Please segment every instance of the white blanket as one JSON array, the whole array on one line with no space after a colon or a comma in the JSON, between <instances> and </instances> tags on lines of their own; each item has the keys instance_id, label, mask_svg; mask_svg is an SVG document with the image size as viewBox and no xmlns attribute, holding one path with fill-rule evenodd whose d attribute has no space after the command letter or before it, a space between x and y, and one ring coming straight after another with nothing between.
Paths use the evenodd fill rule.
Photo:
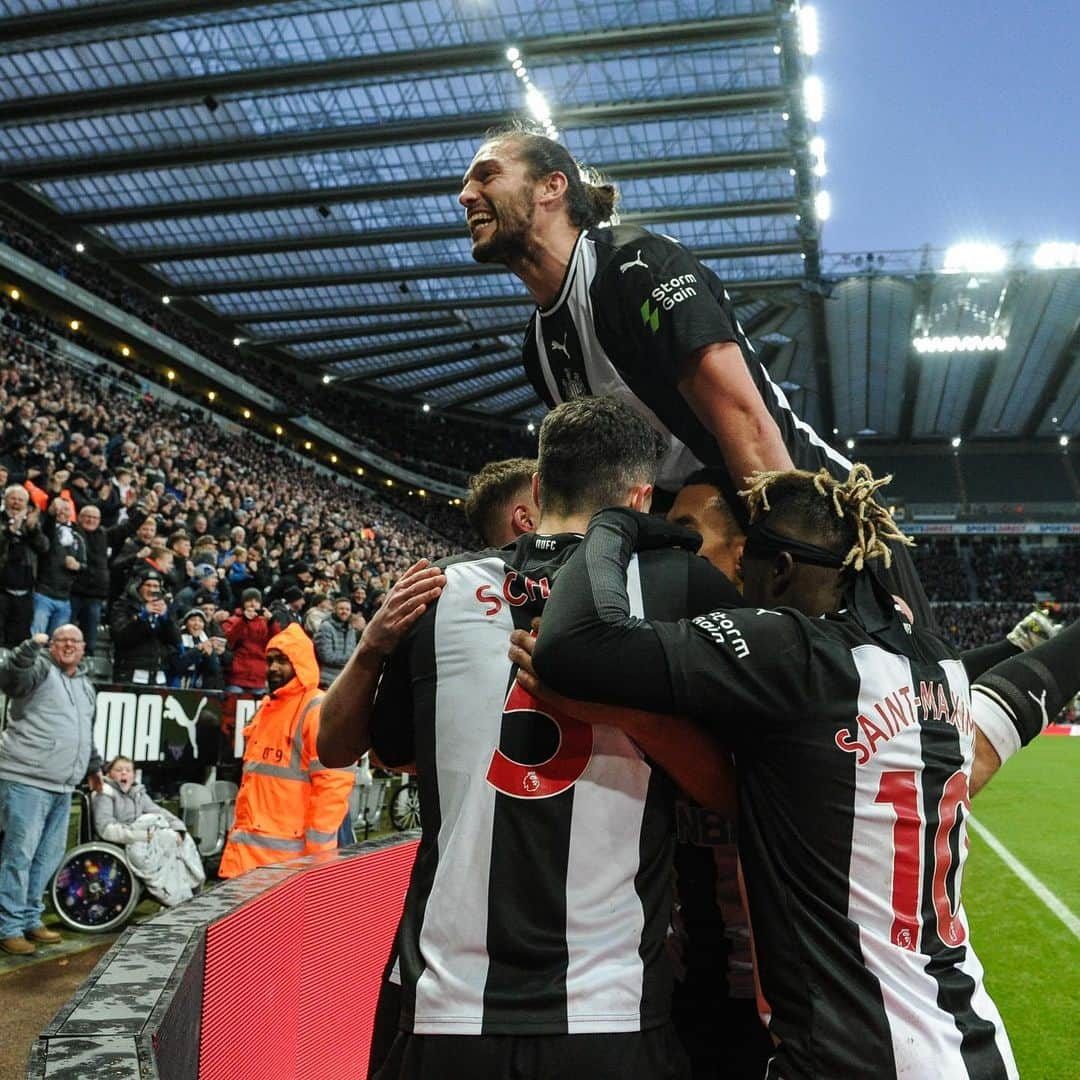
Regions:
<instances>
[{"instance_id":1,"label":"white blanket","mask_svg":"<svg viewBox=\"0 0 1080 1080\"><path fill-rule=\"evenodd\" d=\"M126 846L126 855L133 870L154 897L166 906L175 906L190 898L205 878L202 862L193 839L185 832L179 832L170 827L168 820L159 814L147 813L139 816L133 824L135 830L148 830L149 839L133 841Z\"/></svg>"}]
</instances>

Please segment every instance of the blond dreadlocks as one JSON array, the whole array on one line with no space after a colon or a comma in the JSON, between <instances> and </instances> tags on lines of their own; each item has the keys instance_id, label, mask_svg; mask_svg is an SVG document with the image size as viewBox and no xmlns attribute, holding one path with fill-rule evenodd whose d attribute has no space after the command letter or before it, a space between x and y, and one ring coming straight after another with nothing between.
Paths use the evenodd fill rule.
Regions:
<instances>
[{"instance_id":1,"label":"blond dreadlocks","mask_svg":"<svg viewBox=\"0 0 1080 1080\"><path fill-rule=\"evenodd\" d=\"M861 571L868 560L881 557L887 569L892 564L892 553L887 542L894 541L913 547L915 542L900 531L888 510L875 501L874 494L892 480L891 474L876 480L867 465L856 462L843 482L837 480L824 467L816 473L802 470L756 471L748 479L751 487L738 493L746 498L751 522L756 521L762 513L772 510L767 496L770 489L776 494L807 495L811 487L820 496L830 502L836 517L850 526L856 538L843 560L843 567Z\"/></svg>"}]
</instances>

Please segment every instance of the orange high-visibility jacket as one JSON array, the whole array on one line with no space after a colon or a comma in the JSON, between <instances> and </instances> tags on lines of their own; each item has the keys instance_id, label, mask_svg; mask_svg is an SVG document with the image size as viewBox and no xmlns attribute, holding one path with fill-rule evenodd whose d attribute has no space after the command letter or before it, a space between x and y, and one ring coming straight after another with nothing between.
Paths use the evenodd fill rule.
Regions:
<instances>
[{"instance_id":1,"label":"orange high-visibility jacket","mask_svg":"<svg viewBox=\"0 0 1080 1080\"><path fill-rule=\"evenodd\" d=\"M318 688L319 672L313 645L299 624L294 624L270 639L266 650L277 649L287 655L295 671L295 678L265 698L246 729L243 776L237 799L235 820L218 871L222 878L232 877L259 866L336 848L338 829L343 820L354 779L352 771L324 768L318 760L316 748L321 698Z\"/></svg>"}]
</instances>

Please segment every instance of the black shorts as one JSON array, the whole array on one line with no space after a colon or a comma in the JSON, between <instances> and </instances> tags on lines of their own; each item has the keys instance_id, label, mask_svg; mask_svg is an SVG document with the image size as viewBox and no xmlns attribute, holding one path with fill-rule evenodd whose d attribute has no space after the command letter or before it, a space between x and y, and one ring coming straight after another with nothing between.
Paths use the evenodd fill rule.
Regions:
<instances>
[{"instance_id":1,"label":"black shorts","mask_svg":"<svg viewBox=\"0 0 1080 1080\"><path fill-rule=\"evenodd\" d=\"M756 1001L750 999L728 998L711 1004L707 1008L686 1010L675 1014L676 1029L690 1060L693 1080L759 1080L766 1075L767 1065L775 1050L775 1046L757 1011Z\"/></svg>"},{"instance_id":2,"label":"black shorts","mask_svg":"<svg viewBox=\"0 0 1080 1080\"><path fill-rule=\"evenodd\" d=\"M375 1080L557 1080L690 1080L689 1063L671 1023L642 1032L559 1035L418 1035L399 1033L383 1066L375 1076Z\"/></svg>"}]
</instances>

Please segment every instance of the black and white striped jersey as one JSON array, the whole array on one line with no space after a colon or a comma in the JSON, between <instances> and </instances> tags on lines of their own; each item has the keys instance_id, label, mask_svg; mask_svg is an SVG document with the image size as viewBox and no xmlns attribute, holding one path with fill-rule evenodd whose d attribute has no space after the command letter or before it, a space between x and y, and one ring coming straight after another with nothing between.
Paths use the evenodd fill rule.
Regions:
<instances>
[{"instance_id":1,"label":"black and white striped jersey","mask_svg":"<svg viewBox=\"0 0 1080 1080\"><path fill-rule=\"evenodd\" d=\"M1000 1017L984 988L981 968L969 942L961 896L974 735L968 679L958 654L935 636L904 624L879 603L875 619L851 611L812 620L792 610L730 609L675 623L627 619L620 591L634 538L625 519L609 511L594 521L581 555L568 563L547 612L534 659L540 677L566 695L692 716L720 733L735 751L739 785L739 847L748 895L760 978L779 1045L768 1075L786 1080L903 1077L1006 1079L1018 1075Z\"/></svg>"},{"instance_id":2,"label":"black and white striped jersey","mask_svg":"<svg viewBox=\"0 0 1080 1080\"><path fill-rule=\"evenodd\" d=\"M793 411L783 390L773 382L739 323L732 302L720 279L678 242L632 225L583 230L574 248L559 294L550 306L536 309L527 327L523 348L524 368L541 399L550 406L584 395L608 396L623 400L641 414L666 441L669 449L658 470L657 485L672 493L701 465L720 469L728 479L723 492L729 504L739 513L742 478L731 478L716 440L695 414L677 387L681 366L693 353L711 343L737 343L748 369L796 467L815 471L823 467L843 480L853 464ZM906 550L898 546L892 568L881 575L892 592L905 598L919 622L933 629L935 620Z\"/></svg>"},{"instance_id":3,"label":"black and white striped jersey","mask_svg":"<svg viewBox=\"0 0 1080 1080\"><path fill-rule=\"evenodd\" d=\"M518 686L507 653L510 633L542 613L551 588L580 536L531 534L502 550L470 554L445 562L447 586L392 658L379 688L373 720L373 749L388 765L416 761L423 834L405 903L397 944L403 993L402 1027L419 1034L535 1034L637 1031L667 1022L672 975L664 944L670 914L672 849L674 844L674 787L619 730L553 714ZM732 586L703 560L661 551L644 555L629 568L633 610L674 618L683 604L699 612L731 598Z\"/></svg>"}]
</instances>

